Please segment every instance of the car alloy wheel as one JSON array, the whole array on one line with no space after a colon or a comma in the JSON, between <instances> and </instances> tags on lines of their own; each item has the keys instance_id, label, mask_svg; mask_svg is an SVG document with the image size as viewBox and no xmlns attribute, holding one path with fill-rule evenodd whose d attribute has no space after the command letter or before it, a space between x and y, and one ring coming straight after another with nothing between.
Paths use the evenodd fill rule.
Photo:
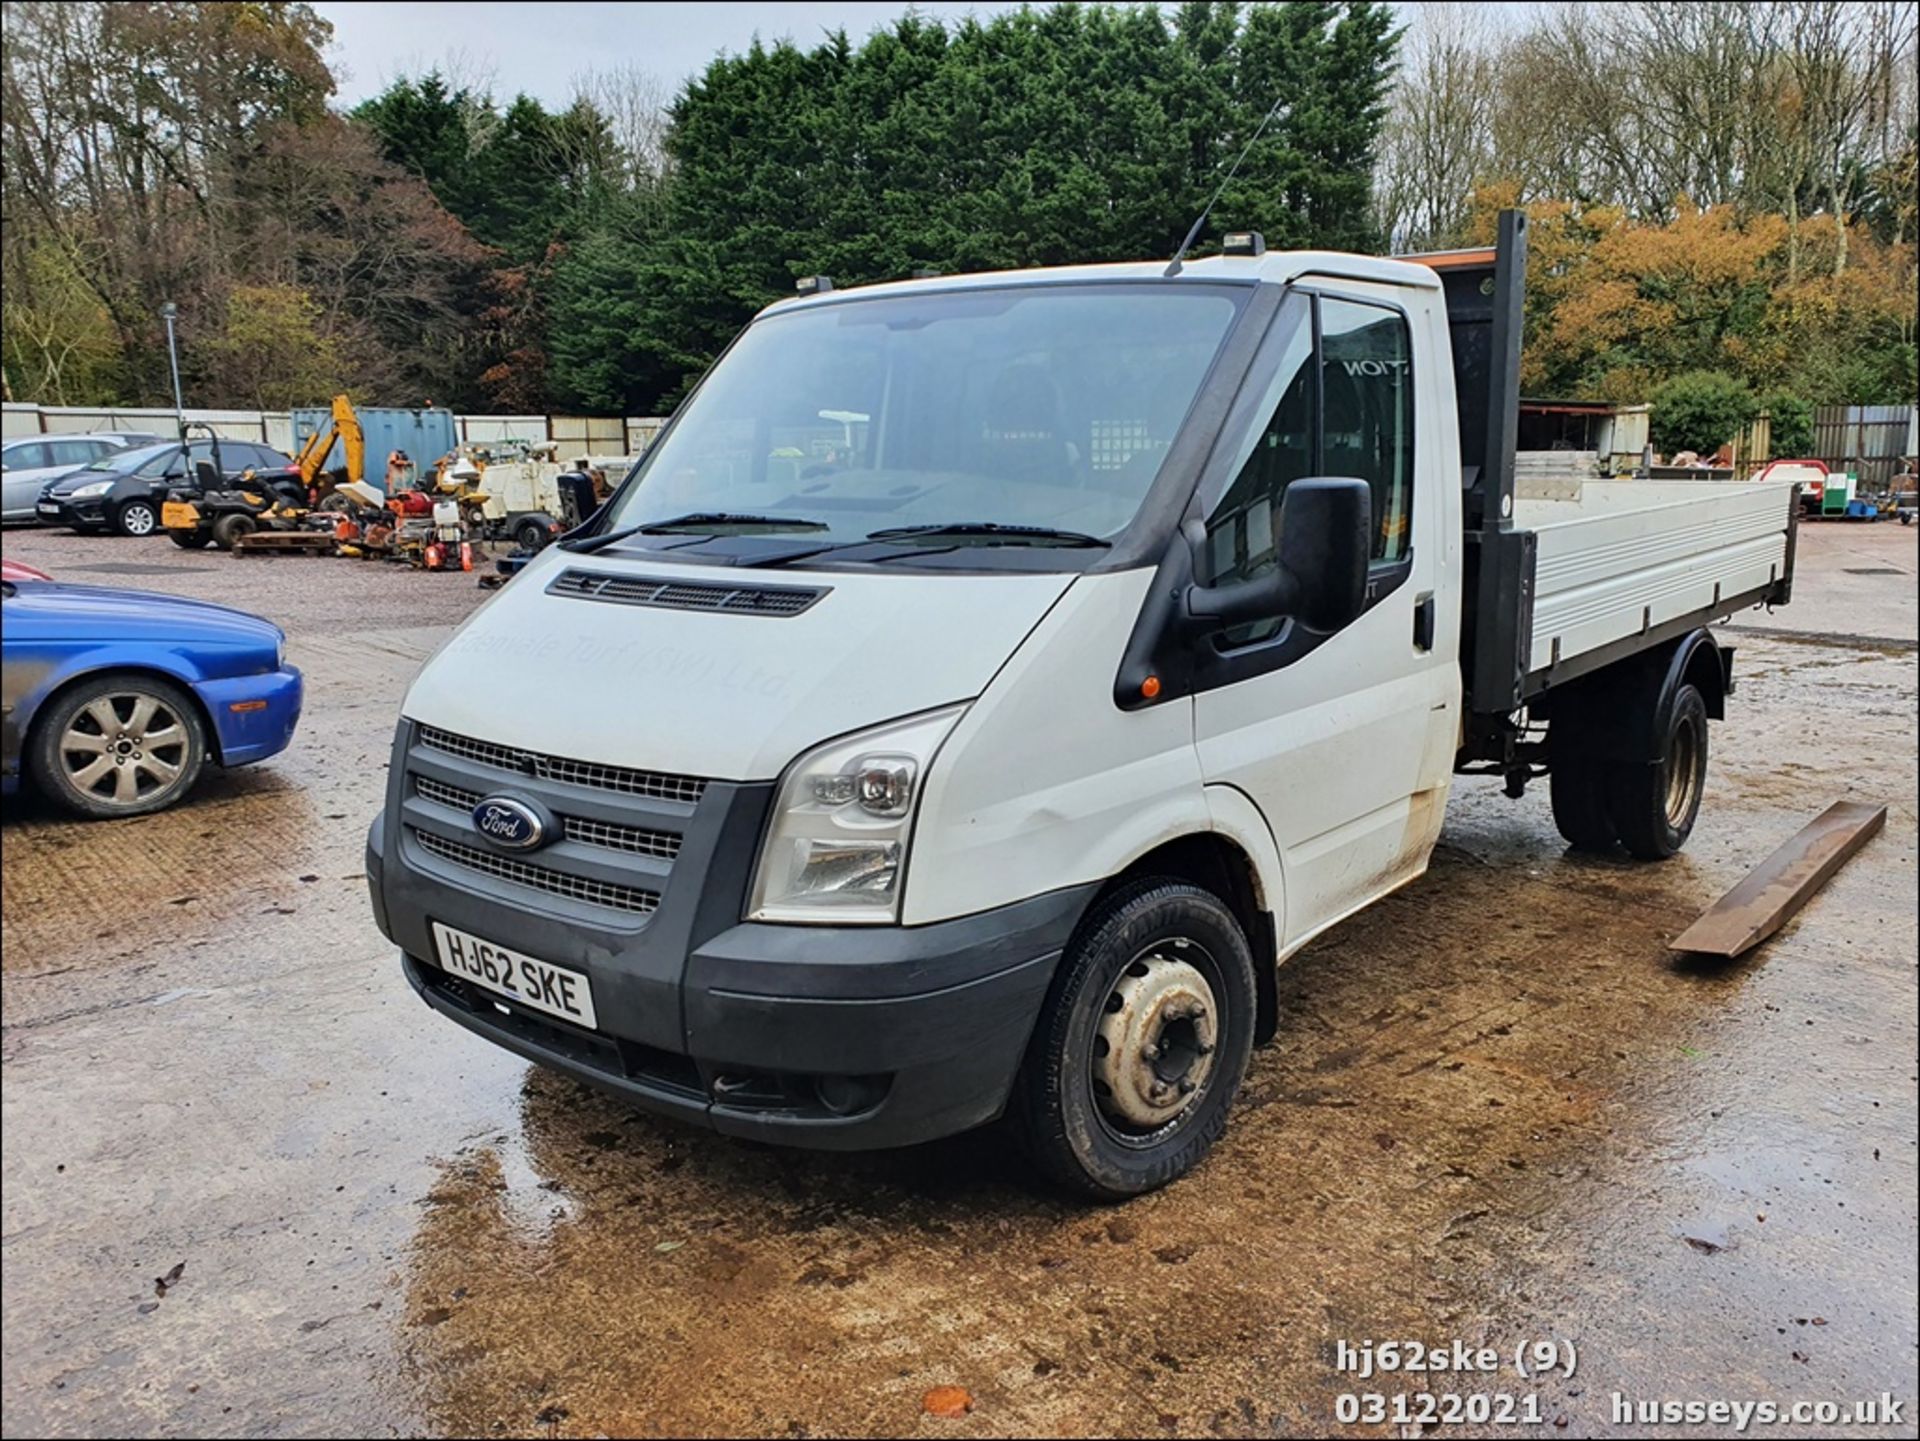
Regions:
<instances>
[{"instance_id":1,"label":"car alloy wheel","mask_svg":"<svg viewBox=\"0 0 1920 1441\"><path fill-rule=\"evenodd\" d=\"M33 776L42 791L69 810L85 816L107 818L143 814L172 804L194 784L209 752L203 720L188 693L160 677L131 673L106 673L84 682L50 701L32 744Z\"/></svg>"}]
</instances>

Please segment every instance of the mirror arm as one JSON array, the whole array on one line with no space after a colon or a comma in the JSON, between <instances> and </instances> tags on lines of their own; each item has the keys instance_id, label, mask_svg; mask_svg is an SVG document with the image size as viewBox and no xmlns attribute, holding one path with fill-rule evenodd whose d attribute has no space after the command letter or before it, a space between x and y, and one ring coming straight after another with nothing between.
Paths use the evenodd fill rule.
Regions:
<instances>
[{"instance_id":1,"label":"mirror arm","mask_svg":"<svg viewBox=\"0 0 1920 1441\"><path fill-rule=\"evenodd\" d=\"M1245 623L1279 619L1291 613L1300 600L1300 588L1293 574L1282 567L1264 575L1218 587L1190 585L1183 594L1181 609L1183 628L1196 635L1210 634Z\"/></svg>"}]
</instances>

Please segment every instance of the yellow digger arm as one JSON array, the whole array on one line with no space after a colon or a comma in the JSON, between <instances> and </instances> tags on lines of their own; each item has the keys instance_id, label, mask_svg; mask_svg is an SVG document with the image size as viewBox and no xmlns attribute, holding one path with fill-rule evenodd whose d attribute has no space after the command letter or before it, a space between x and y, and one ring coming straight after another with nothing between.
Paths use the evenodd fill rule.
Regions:
<instances>
[{"instance_id":1,"label":"yellow digger arm","mask_svg":"<svg viewBox=\"0 0 1920 1441\"><path fill-rule=\"evenodd\" d=\"M308 438L293 461L305 485L314 486L336 439L341 442L344 453L346 477L349 482L358 482L364 479L364 433L349 398L343 393L332 398L330 424Z\"/></svg>"},{"instance_id":2,"label":"yellow digger arm","mask_svg":"<svg viewBox=\"0 0 1920 1441\"><path fill-rule=\"evenodd\" d=\"M332 416L333 428L339 435L343 446L347 481L352 484L364 480L365 441L363 431L350 400L345 394L335 396L332 403Z\"/></svg>"}]
</instances>

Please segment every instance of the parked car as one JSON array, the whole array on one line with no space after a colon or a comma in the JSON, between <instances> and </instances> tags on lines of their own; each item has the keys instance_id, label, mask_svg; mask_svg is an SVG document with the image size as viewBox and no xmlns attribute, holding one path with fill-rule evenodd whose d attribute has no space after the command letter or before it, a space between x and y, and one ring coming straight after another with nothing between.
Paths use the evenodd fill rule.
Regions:
<instances>
[{"instance_id":1,"label":"parked car","mask_svg":"<svg viewBox=\"0 0 1920 1441\"><path fill-rule=\"evenodd\" d=\"M13 795L23 775L61 807L86 818L113 818L143 814L173 804L191 788L207 762L230 767L265 759L288 746L301 711L303 683L299 670L284 663L282 631L264 619L221 606L154 593L7 578L0 588L0 793Z\"/></svg>"},{"instance_id":2,"label":"parked car","mask_svg":"<svg viewBox=\"0 0 1920 1441\"><path fill-rule=\"evenodd\" d=\"M1829 467L1822 461L1815 459L1777 459L1770 462L1752 478L1757 482L1798 482L1801 487L1800 499L1803 510L1817 514L1822 509L1825 488L1830 472Z\"/></svg>"},{"instance_id":3,"label":"parked car","mask_svg":"<svg viewBox=\"0 0 1920 1441\"><path fill-rule=\"evenodd\" d=\"M199 439L184 447L178 440L110 454L56 479L44 488L35 510L40 521L85 532L114 531L122 535L145 536L159 532L161 505L169 488L185 482L198 464L213 464L213 446ZM220 469L225 476L236 477L246 471L262 472L292 468L292 459L284 453L261 443L222 439L218 443Z\"/></svg>"},{"instance_id":4,"label":"parked car","mask_svg":"<svg viewBox=\"0 0 1920 1441\"><path fill-rule=\"evenodd\" d=\"M33 521L37 499L46 484L92 462L129 449L152 445L161 438L149 433L102 432L73 435L38 435L9 438L0 449L0 521Z\"/></svg>"}]
</instances>

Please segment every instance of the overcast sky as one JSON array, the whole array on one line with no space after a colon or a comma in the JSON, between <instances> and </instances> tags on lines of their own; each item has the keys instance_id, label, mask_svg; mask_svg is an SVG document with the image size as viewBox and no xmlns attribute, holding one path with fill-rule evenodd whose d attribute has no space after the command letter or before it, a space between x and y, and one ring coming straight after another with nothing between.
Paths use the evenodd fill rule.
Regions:
<instances>
[{"instance_id":1,"label":"overcast sky","mask_svg":"<svg viewBox=\"0 0 1920 1441\"><path fill-rule=\"evenodd\" d=\"M339 83L338 102L347 107L382 90L394 77L438 67L464 81L483 80L502 99L522 90L548 104L564 103L571 95L573 77L589 70L636 64L660 77L670 94L721 50L744 52L757 34L769 42L785 36L808 48L830 30L845 28L856 41L905 12L908 0L809 0L803 3L369 3L319 3L314 8L335 26L335 44L328 57ZM1017 7L993 3L924 3L914 8L942 19L973 13L982 16Z\"/></svg>"}]
</instances>

